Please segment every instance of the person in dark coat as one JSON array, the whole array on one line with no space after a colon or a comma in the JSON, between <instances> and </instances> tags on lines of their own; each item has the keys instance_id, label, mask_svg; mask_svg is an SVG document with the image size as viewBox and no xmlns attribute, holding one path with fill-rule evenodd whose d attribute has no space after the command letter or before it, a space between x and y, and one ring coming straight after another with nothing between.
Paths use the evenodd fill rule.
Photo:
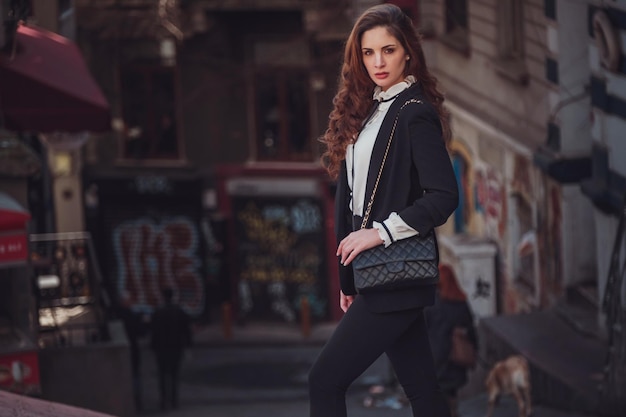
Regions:
<instances>
[{"instance_id":1,"label":"person in dark coat","mask_svg":"<svg viewBox=\"0 0 626 417\"><path fill-rule=\"evenodd\" d=\"M455 326L460 326L466 329L469 339L476 349L478 348L477 338L472 313L468 304L466 296L459 286L454 271L448 264L439 265L440 277L435 305L425 309L426 316L434 361L437 374L437 379L441 389L446 394L452 417L458 416L457 405L458 407L457 394L458 390L466 384L468 379L468 369L449 360L452 344L452 331Z\"/></svg>"},{"instance_id":2,"label":"person in dark coat","mask_svg":"<svg viewBox=\"0 0 626 417\"><path fill-rule=\"evenodd\" d=\"M179 372L182 361L184 350L191 345L192 340L190 318L181 307L173 302L173 290L165 287L162 291L164 304L154 312L152 319L151 347L155 354L158 370L161 406L165 411L168 407L177 408L179 403Z\"/></svg>"},{"instance_id":3,"label":"person in dark coat","mask_svg":"<svg viewBox=\"0 0 626 417\"><path fill-rule=\"evenodd\" d=\"M132 310L132 303L128 297L123 297L120 302L118 312L119 319L122 321L127 339L129 344L131 368L133 383L133 394L136 410L141 412L142 408L142 395L141 372L141 353L139 343L139 338L147 334L146 328L139 314Z\"/></svg>"}]
</instances>

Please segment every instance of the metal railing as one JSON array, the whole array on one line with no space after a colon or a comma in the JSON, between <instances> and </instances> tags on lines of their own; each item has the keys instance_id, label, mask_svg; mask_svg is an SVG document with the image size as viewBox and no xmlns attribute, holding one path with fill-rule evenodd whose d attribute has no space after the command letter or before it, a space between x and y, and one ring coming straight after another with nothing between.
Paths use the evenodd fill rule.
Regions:
<instances>
[{"instance_id":1,"label":"metal railing","mask_svg":"<svg viewBox=\"0 0 626 417\"><path fill-rule=\"evenodd\" d=\"M626 301L623 297L625 284L624 277L626 273L626 197L625 195L611 257L608 278L603 300L602 309L606 317L606 325L609 338L608 350L605 362L604 375L602 388L603 402L609 413L622 416L626 416Z\"/></svg>"}]
</instances>

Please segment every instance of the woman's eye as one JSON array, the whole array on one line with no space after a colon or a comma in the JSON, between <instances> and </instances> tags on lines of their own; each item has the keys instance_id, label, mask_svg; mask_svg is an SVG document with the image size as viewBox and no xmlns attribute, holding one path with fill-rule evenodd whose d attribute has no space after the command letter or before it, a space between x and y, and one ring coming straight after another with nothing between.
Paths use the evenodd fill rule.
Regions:
<instances>
[{"instance_id":1,"label":"woman's eye","mask_svg":"<svg viewBox=\"0 0 626 417\"><path fill-rule=\"evenodd\" d=\"M372 51L367 50L362 53L367 56L372 54Z\"/></svg>"},{"instance_id":2,"label":"woman's eye","mask_svg":"<svg viewBox=\"0 0 626 417\"><path fill-rule=\"evenodd\" d=\"M395 51L394 50L393 48L389 48L384 51L387 54L391 54Z\"/></svg>"}]
</instances>

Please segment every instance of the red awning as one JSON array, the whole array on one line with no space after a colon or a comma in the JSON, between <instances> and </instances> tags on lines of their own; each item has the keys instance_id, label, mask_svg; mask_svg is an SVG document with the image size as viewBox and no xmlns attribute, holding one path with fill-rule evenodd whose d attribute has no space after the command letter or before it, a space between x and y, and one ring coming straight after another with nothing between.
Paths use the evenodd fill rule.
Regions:
<instances>
[{"instance_id":1,"label":"red awning","mask_svg":"<svg viewBox=\"0 0 626 417\"><path fill-rule=\"evenodd\" d=\"M78 47L69 39L37 27L20 25L17 30L15 42L15 54L11 57L11 49L0 55L0 111L4 118L5 128L16 131L49 132L58 131L73 132L86 131L99 132L111 130L109 104L90 73Z\"/></svg>"},{"instance_id":2,"label":"red awning","mask_svg":"<svg viewBox=\"0 0 626 417\"><path fill-rule=\"evenodd\" d=\"M0 191L0 232L12 230L25 230L27 222L31 217L28 211L20 206L12 197Z\"/></svg>"}]
</instances>

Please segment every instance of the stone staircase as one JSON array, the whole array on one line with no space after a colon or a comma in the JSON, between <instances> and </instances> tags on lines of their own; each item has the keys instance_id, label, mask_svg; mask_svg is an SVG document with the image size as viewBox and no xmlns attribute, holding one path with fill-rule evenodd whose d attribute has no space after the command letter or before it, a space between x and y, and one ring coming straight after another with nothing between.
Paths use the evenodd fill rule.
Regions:
<instances>
[{"instance_id":1,"label":"stone staircase","mask_svg":"<svg viewBox=\"0 0 626 417\"><path fill-rule=\"evenodd\" d=\"M528 359L530 366L533 400L533 404L541 404L572 412L588 414L594 416L617 416L616 411L603 408L601 391L604 365L607 352L607 344L594 324L595 319L583 310L572 310L566 305L561 305L549 310L515 315L504 315L482 319L478 329L481 342L481 356L488 366L512 354L521 354ZM578 323L585 331L576 328L572 323ZM580 318L575 319L576 313Z\"/></svg>"}]
</instances>

